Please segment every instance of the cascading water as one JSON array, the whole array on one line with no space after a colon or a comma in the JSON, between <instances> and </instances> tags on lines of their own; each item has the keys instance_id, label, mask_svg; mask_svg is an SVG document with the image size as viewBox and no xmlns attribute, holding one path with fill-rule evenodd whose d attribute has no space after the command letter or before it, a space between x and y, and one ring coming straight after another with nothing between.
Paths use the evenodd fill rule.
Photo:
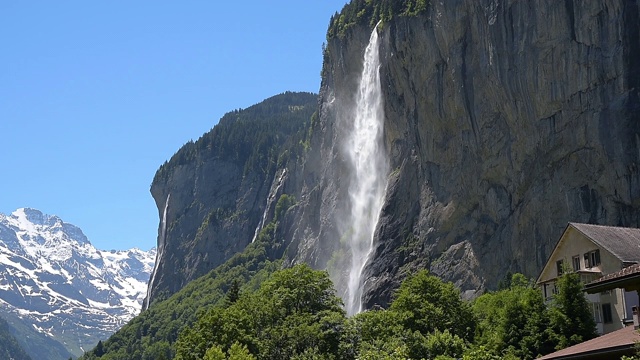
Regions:
<instances>
[{"instance_id":1,"label":"cascading water","mask_svg":"<svg viewBox=\"0 0 640 360\"><path fill-rule=\"evenodd\" d=\"M154 267L151 276L149 284L148 283L147 293L143 309L147 309L149 307L152 284L154 283L155 277L158 269L158 265L163 255L163 251L165 246L166 228L166 223L167 213L170 197L171 194L168 194L163 211L160 227L160 231L158 241L158 245Z\"/></svg>"},{"instance_id":2,"label":"cascading water","mask_svg":"<svg viewBox=\"0 0 640 360\"><path fill-rule=\"evenodd\" d=\"M267 218L270 210L273 204L276 200L276 198L280 189L284 183L284 179L287 173L285 167L280 173L276 182L272 186L267 197L266 202L265 209L261 220L255 230L251 243L255 242L260 232L267 222Z\"/></svg>"},{"instance_id":3,"label":"cascading water","mask_svg":"<svg viewBox=\"0 0 640 360\"><path fill-rule=\"evenodd\" d=\"M347 291L346 310L350 316L362 311L363 280L362 275L373 249L374 234L383 203L387 182L389 167L383 143L384 112L379 70L380 66L379 55L379 39L376 26L372 33L364 55L363 68L353 114L353 128L346 140L346 155L349 160L351 175L349 190L351 212L349 222L350 227L349 246L351 254L351 261Z\"/></svg>"}]
</instances>

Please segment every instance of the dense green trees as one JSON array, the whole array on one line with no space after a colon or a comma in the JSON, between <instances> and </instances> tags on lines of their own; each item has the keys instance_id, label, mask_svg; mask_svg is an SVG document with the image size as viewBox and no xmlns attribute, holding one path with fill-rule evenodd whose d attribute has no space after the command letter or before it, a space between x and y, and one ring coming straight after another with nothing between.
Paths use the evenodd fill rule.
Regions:
<instances>
[{"instance_id":1,"label":"dense green trees","mask_svg":"<svg viewBox=\"0 0 640 360\"><path fill-rule=\"evenodd\" d=\"M354 329L352 342L360 359L407 359L460 358L467 350L473 339L475 325L474 316L469 305L460 298L459 291L450 283L445 283L426 271L421 271L405 280L396 294L395 299L388 310L374 310L361 313L348 320Z\"/></svg>"},{"instance_id":2,"label":"dense green trees","mask_svg":"<svg viewBox=\"0 0 640 360\"><path fill-rule=\"evenodd\" d=\"M476 343L492 354L502 358L509 357L520 359L532 359L541 354L545 354L592 338L597 335L591 309L584 295L578 274L567 272L556 281L558 292L547 306L544 302L540 291L521 274L515 274L507 283L506 288L497 292L481 295L473 304L474 312L478 318L478 326Z\"/></svg>"},{"instance_id":3,"label":"dense green trees","mask_svg":"<svg viewBox=\"0 0 640 360\"><path fill-rule=\"evenodd\" d=\"M463 301L453 283L446 283L424 270L409 276L397 291L389 309L372 310L347 318L326 271L314 271L304 263L281 271L261 260L252 278L245 276L247 269L239 264L256 267L256 260L264 259L265 245L271 237L264 233L242 256L244 263L238 259L212 273L205 283L199 280L187 295L182 291L165 301L157 304L128 325L123 333L119 333L86 355L84 359L171 359L184 360L217 359L299 359L367 359L371 360L422 359L530 359L595 335L594 326L577 275L568 274L559 279L557 297L548 305L544 303L541 292L521 274L516 274L504 282L501 290L484 294L472 302ZM206 302L194 302L193 296L209 296ZM192 315L185 318L184 311Z\"/></svg>"},{"instance_id":4,"label":"dense green trees","mask_svg":"<svg viewBox=\"0 0 640 360\"><path fill-rule=\"evenodd\" d=\"M521 274L516 274L507 282L506 288L497 292L484 294L475 300L473 308L478 320L477 337L477 343L492 353L502 357L511 356L521 359L532 359L537 355L551 352L553 348L550 338L549 328L550 324L547 314L547 309L542 297L541 291L537 288Z\"/></svg>"},{"instance_id":5,"label":"dense green trees","mask_svg":"<svg viewBox=\"0 0 640 360\"><path fill-rule=\"evenodd\" d=\"M459 359L472 343L475 325L474 317L470 305L462 300L456 288L450 283L445 283L425 271L421 271L404 282L389 310L368 311L351 318L346 318L341 301L335 294L327 273L310 269L307 265L300 265L276 272L253 293L242 293L237 301L226 307L215 307L180 334L175 346L177 360L201 359L206 356L220 358L236 344L243 346L258 359L390 359L450 357Z\"/></svg>"},{"instance_id":6,"label":"dense green trees","mask_svg":"<svg viewBox=\"0 0 640 360\"><path fill-rule=\"evenodd\" d=\"M276 272L253 293L249 294L243 293L236 302L227 308L216 307L190 327L181 333L176 344L176 359L183 360L202 359L209 350L219 355L218 350L211 350L219 347L222 353L229 352L230 356L234 344L241 344L259 359L280 359L307 358L313 354L326 358L345 359L350 357L348 347L342 346L346 331L345 324L346 320L341 301L336 295L326 272L314 271L306 265L299 265L292 268Z\"/></svg>"},{"instance_id":7,"label":"dense green trees","mask_svg":"<svg viewBox=\"0 0 640 360\"><path fill-rule=\"evenodd\" d=\"M436 277L423 270L405 280L402 284L390 308L391 310L399 313L404 327L407 329L425 334L431 333L437 330L441 332L446 330L468 342L472 341L475 329L475 320L470 306L460 298L459 291L452 283L445 283Z\"/></svg>"},{"instance_id":8,"label":"dense green trees","mask_svg":"<svg viewBox=\"0 0 640 360\"><path fill-rule=\"evenodd\" d=\"M224 354L226 353L219 346L215 345L208 349L204 355L203 360L226 360L224 359L233 360L254 360L256 359L249 351L246 346L243 346L236 342L237 343L232 344L227 352L228 356Z\"/></svg>"}]
</instances>

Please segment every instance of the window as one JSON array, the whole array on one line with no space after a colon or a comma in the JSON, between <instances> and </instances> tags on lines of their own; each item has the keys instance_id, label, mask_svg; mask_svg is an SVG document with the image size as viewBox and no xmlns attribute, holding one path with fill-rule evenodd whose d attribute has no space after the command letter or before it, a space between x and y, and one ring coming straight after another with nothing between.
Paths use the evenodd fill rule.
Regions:
<instances>
[{"instance_id":1,"label":"window","mask_svg":"<svg viewBox=\"0 0 640 360\"><path fill-rule=\"evenodd\" d=\"M572 260L573 266L573 270L575 271L579 271L580 269L580 256L578 255L574 256L573 256Z\"/></svg>"},{"instance_id":2,"label":"window","mask_svg":"<svg viewBox=\"0 0 640 360\"><path fill-rule=\"evenodd\" d=\"M598 301L597 303L592 303L593 307L593 316L596 323L600 323L602 322L601 309L601 305Z\"/></svg>"},{"instance_id":3,"label":"window","mask_svg":"<svg viewBox=\"0 0 640 360\"><path fill-rule=\"evenodd\" d=\"M557 271L557 275L558 277L562 275L563 273L563 260L558 260L556 263Z\"/></svg>"},{"instance_id":4,"label":"window","mask_svg":"<svg viewBox=\"0 0 640 360\"><path fill-rule=\"evenodd\" d=\"M609 303L604 303L606 304L602 304L602 314L603 322L606 323L611 323L613 322L611 304Z\"/></svg>"},{"instance_id":5,"label":"window","mask_svg":"<svg viewBox=\"0 0 640 360\"><path fill-rule=\"evenodd\" d=\"M591 253L592 260L592 264L593 262L594 266L597 266L601 264L600 255L600 251L598 250L596 250Z\"/></svg>"},{"instance_id":6,"label":"window","mask_svg":"<svg viewBox=\"0 0 640 360\"><path fill-rule=\"evenodd\" d=\"M589 268L594 267L600 265L600 253L599 249L592 251L584 254L585 266L585 268Z\"/></svg>"}]
</instances>

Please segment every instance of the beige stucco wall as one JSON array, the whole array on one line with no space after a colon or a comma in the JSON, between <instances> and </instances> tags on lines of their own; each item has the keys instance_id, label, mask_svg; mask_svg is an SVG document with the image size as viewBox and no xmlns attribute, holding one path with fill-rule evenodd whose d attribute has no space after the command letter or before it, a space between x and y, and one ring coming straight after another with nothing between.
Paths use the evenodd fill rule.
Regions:
<instances>
[{"instance_id":1,"label":"beige stucco wall","mask_svg":"<svg viewBox=\"0 0 640 360\"><path fill-rule=\"evenodd\" d=\"M551 280L557 278L556 262L562 258L570 267L572 264L572 257L578 255L580 258L581 270L588 270L600 272L604 275L610 273L620 270L622 267L622 262L617 258L606 250L597 246L595 243L571 226L569 226L561 238L556 248L548 260L546 265L538 279L539 283ZM584 254L596 249L600 249L601 264L599 266L585 269Z\"/></svg>"}]
</instances>

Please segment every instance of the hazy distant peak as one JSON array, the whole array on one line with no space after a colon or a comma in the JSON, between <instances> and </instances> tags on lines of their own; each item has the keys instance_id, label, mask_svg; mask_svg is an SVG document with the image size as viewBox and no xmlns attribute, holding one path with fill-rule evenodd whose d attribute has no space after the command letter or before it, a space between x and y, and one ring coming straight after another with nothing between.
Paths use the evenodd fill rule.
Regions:
<instances>
[{"instance_id":1,"label":"hazy distant peak","mask_svg":"<svg viewBox=\"0 0 640 360\"><path fill-rule=\"evenodd\" d=\"M32 235L42 231L47 231L53 235L51 239L74 241L81 245L90 243L87 238L80 228L72 224L64 222L61 218L55 215L48 215L36 209L30 208L20 208L11 213L11 216L5 218L9 220L10 224L22 230L22 231Z\"/></svg>"},{"instance_id":2,"label":"hazy distant peak","mask_svg":"<svg viewBox=\"0 0 640 360\"><path fill-rule=\"evenodd\" d=\"M0 214L0 310L14 315L31 324L42 333L55 339L63 335L68 350L78 355L78 347L92 347L98 339L106 338L140 311L156 256L155 247L150 252L138 249L103 251L96 249L89 241L80 228L65 222L57 216L47 215L36 209L19 208L8 216Z\"/></svg>"},{"instance_id":3,"label":"hazy distant peak","mask_svg":"<svg viewBox=\"0 0 640 360\"><path fill-rule=\"evenodd\" d=\"M51 226L57 223L61 223L62 221L58 216L45 214L37 209L29 208L20 208L11 213L12 217L26 221L30 222L37 225L44 225Z\"/></svg>"}]
</instances>

